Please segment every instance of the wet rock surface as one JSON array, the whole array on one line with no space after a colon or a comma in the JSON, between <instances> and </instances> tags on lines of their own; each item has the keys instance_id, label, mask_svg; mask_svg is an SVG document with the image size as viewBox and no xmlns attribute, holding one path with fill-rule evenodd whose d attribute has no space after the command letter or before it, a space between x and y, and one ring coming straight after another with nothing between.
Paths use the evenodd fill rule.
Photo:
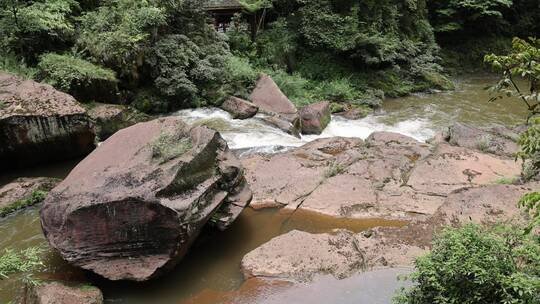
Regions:
<instances>
[{"instance_id":1,"label":"wet rock surface","mask_svg":"<svg viewBox=\"0 0 540 304\"><path fill-rule=\"evenodd\" d=\"M258 107L254 104L246 100L237 97L231 96L221 105L222 109L230 113L234 119L247 119L252 117L256 115L258 111Z\"/></svg>"},{"instance_id":2,"label":"wet rock surface","mask_svg":"<svg viewBox=\"0 0 540 304\"><path fill-rule=\"evenodd\" d=\"M330 103L325 101L309 105L308 105L300 109L299 113L300 113L302 129L302 134L321 134L330 122L331 118Z\"/></svg>"},{"instance_id":3,"label":"wet rock surface","mask_svg":"<svg viewBox=\"0 0 540 304\"><path fill-rule=\"evenodd\" d=\"M203 226L210 223L220 229L226 229L248 204L251 198L251 192L244 178L240 163L229 151L226 143L217 132L205 127L189 127L177 118L169 117L138 124L115 133L77 166L66 179L50 192L40 213L44 233L50 244L59 251L63 258L75 265L92 271L110 280L147 280L161 274L176 264L185 254Z\"/></svg>"},{"instance_id":4,"label":"wet rock surface","mask_svg":"<svg viewBox=\"0 0 540 304\"><path fill-rule=\"evenodd\" d=\"M119 130L128 127L137 123L147 121L151 119L150 116L128 106L112 104L93 103L88 110L88 114L94 123L97 135L100 141L103 141Z\"/></svg>"},{"instance_id":5,"label":"wet rock surface","mask_svg":"<svg viewBox=\"0 0 540 304\"><path fill-rule=\"evenodd\" d=\"M72 96L61 92L48 85L39 83L29 80L24 80L9 74L0 71L0 168L22 167L50 161L69 159L87 154L94 149L95 130L84 108L82 108Z\"/></svg>"},{"instance_id":6,"label":"wet rock surface","mask_svg":"<svg viewBox=\"0 0 540 304\"><path fill-rule=\"evenodd\" d=\"M22 304L104 304L103 294L98 288L91 286L68 286L59 282L47 282L31 287L25 301L22 301Z\"/></svg>"}]
</instances>

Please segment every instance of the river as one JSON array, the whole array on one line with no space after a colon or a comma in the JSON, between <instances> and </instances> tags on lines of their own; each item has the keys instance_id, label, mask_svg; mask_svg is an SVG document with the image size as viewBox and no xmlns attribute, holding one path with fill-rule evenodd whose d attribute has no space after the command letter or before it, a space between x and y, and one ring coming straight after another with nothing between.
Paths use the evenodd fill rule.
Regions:
<instances>
[{"instance_id":1,"label":"river","mask_svg":"<svg viewBox=\"0 0 540 304\"><path fill-rule=\"evenodd\" d=\"M169 275L145 284L123 283L111 283L69 266L53 252L47 252L45 259L46 269L39 277L84 281L89 280L104 291L107 303L178 303L207 293L220 295L196 303L213 303L223 294L238 289L244 282L238 265L243 255L274 237L294 229L315 233L328 232L335 228L346 228L357 232L376 226L401 226L403 222L376 220L352 220L336 219L308 213L296 212L293 217L278 210L255 211L247 208L230 229L222 233L206 231L183 261ZM433 94L417 94L402 98L385 101L381 108L365 118L354 121L335 116L322 135L296 138L266 124L258 117L247 120L233 120L227 112L212 108L187 110L174 113L191 123L209 125L221 132L231 148L249 151L275 152L297 146L321 137L341 136L366 138L374 131L394 131L425 141L454 122L461 122L482 127L496 125L512 126L523 122L526 116L526 109L516 101L504 100L493 103L488 102L489 94L483 89L488 85L494 83L495 79L487 76L471 76L458 82L456 91ZM0 220L0 249L9 248L21 249L36 245L46 246L38 218L38 206ZM363 282L368 278L386 288L369 289L369 285L363 289L372 303L386 303L397 284L389 283L389 277L395 277L401 270L394 273L370 274L353 278L353 282ZM64 177L77 162L67 162L33 169L7 173L0 175L0 185L18 176L41 176ZM0 303L5 303L13 299L20 289L14 279L0 280ZM286 291L260 302L276 303L307 291L300 287L295 291ZM324 284L347 289L351 288L349 280L341 283L328 282ZM349 299L361 299L361 295L351 295Z\"/></svg>"}]
</instances>

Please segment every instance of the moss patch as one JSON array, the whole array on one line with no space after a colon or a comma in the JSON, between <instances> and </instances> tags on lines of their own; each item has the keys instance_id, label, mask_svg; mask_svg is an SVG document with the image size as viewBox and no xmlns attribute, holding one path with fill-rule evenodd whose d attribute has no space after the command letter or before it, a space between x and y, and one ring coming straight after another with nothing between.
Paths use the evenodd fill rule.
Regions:
<instances>
[{"instance_id":1,"label":"moss patch","mask_svg":"<svg viewBox=\"0 0 540 304\"><path fill-rule=\"evenodd\" d=\"M46 191L39 190L35 190L29 197L16 201L9 205L0 209L0 217L4 217L9 214L14 212L36 204L41 202L45 199L47 195Z\"/></svg>"},{"instance_id":2,"label":"moss patch","mask_svg":"<svg viewBox=\"0 0 540 304\"><path fill-rule=\"evenodd\" d=\"M152 154L152 158L157 160L161 163L164 163L178 157L182 155L188 151L192 148L192 143L190 137L180 132L174 134L167 132L162 132L150 145Z\"/></svg>"}]
</instances>

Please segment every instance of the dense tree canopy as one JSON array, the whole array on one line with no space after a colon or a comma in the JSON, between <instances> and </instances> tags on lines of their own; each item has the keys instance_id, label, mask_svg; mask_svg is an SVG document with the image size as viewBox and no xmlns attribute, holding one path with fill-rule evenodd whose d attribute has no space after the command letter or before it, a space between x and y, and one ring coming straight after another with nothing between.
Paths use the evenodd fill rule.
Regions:
<instances>
[{"instance_id":1,"label":"dense tree canopy","mask_svg":"<svg viewBox=\"0 0 540 304\"><path fill-rule=\"evenodd\" d=\"M48 82L82 100L135 102L147 111L166 111L174 108L221 102L228 94L245 95L259 72L270 73L295 102L303 104L323 99L334 101L373 105L384 96L396 96L432 88L444 89L452 87L444 76L438 43L459 37L459 41L476 41L478 35L528 36L539 31L540 4L535 0L360 0L242 0L243 16L234 17L229 31L224 35L213 30L211 18L200 0L83 0L0 0L0 68Z\"/></svg>"}]
</instances>

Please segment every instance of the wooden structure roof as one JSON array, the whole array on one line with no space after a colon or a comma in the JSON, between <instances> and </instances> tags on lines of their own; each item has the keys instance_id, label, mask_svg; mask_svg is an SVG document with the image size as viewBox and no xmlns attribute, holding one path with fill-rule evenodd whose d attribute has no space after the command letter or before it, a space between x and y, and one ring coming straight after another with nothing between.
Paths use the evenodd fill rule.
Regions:
<instances>
[{"instance_id":1,"label":"wooden structure roof","mask_svg":"<svg viewBox=\"0 0 540 304\"><path fill-rule=\"evenodd\" d=\"M204 5L206 9L210 11L225 10L229 10L242 9L242 5L236 0L206 0Z\"/></svg>"}]
</instances>

